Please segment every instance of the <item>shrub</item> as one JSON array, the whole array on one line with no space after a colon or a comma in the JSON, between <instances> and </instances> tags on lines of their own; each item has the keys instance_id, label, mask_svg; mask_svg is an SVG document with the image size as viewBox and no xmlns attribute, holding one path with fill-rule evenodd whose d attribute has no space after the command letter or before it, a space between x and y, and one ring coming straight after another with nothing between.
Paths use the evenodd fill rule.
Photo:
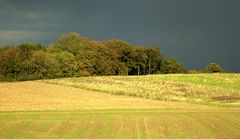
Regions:
<instances>
[{"instance_id":1,"label":"shrub","mask_svg":"<svg viewBox=\"0 0 240 139\"><path fill-rule=\"evenodd\" d=\"M212 63L208 64L205 68L205 71L209 73L216 73L223 72L224 71L222 67L218 64L214 63Z\"/></svg>"}]
</instances>

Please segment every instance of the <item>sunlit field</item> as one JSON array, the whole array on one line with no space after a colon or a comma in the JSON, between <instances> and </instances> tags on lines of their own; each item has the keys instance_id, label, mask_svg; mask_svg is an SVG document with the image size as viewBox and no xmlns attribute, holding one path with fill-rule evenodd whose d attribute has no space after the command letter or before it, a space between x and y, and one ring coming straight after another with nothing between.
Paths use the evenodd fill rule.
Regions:
<instances>
[{"instance_id":1,"label":"sunlit field","mask_svg":"<svg viewBox=\"0 0 240 139\"><path fill-rule=\"evenodd\" d=\"M180 101L204 104L222 105L229 106L240 106L240 74L172 74L166 75L158 75L136 76L116 76L94 77L72 78L50 80L46 80L43 82L58 84L80 88L89 90L93 90L112 94L119 95L123 95L140 97L144 98L161 100L170 101Z\"/></svg>"},{"instance_id":2,"label":"sunlit field","mask_svg":"<svg viewBox=\"0 0 240 139\"><path fill-rule=\"evenodd\" d=\"M105 139L112 138L118 138L123 139L128 138L132 139L149 138L211 138L221 139L222 138L232 138L237 139L240 135L239 129L240 125L240 110L214 110L174 109L161 109L163 110L154 109L146 110L95 110L73 111L53 111L27 112L0 112L0 138L7 138L11 139L18 138L46 138L50 139L69 138L69 139L76 138L88 138L92 139L99 138Z\"/></svg>"},{"instance_id":3,"label":"sunlit field","mask_svg":"<svg viewBox=\"0 0 240 139\"><path fill-rule=\"evenodd\" d=\"M111 76L91 77L69 78L8 83L0 83L0 138L8 139L29 138L46 138L50 139L69 138L90 138L94 139L99 138L130 138L134 139L139 138L214 138L240 138L240 113L239 102L240 90L239 86L240 82L240 74L170 74L168 75L127 76Z\"/></svg>"}]
</instances>

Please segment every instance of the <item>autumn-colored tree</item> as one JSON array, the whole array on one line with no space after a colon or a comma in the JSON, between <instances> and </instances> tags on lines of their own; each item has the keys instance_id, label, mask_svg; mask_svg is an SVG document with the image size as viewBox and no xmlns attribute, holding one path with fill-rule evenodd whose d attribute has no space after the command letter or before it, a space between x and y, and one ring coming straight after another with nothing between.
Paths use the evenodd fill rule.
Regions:
<instances>
[{"instance_id":1,"label":"autumn-colored tree","mask_svg":"<svg viewBox=\"0 0 240 139\"><path fill-rule=\"evenodd\" d=\"M177 73L184 72L184 66L174 59L168 58L164 58L160 52L160 48L135 47L122 40L112 40L100 42L83 37L76 33L68 33L60 36L56 43L50 44L48 48L46 48L40 44L35 44L25 43L21 44L16 47L12 46L8 46L0 49L0 76L1 80L9 81L18 80L27 80L47 78L68 77L99 75L140 75L160 73Z\"/></svg>"},{"instance_id":2,"label":"autumn-colored tree","mask_svg":"<svg viewBox=\"0 0 240 139\"><path fill-rule=\"evenodd\" d=\"M0 74L2 75L2 79L0 80L5 80L9 81L14 80L18 80L18 76L21 71L20 64L19 66L21 54L19 49L13 46L8 46L4 48L3 48L0 54Z\"/></svg>"}]
</instances>

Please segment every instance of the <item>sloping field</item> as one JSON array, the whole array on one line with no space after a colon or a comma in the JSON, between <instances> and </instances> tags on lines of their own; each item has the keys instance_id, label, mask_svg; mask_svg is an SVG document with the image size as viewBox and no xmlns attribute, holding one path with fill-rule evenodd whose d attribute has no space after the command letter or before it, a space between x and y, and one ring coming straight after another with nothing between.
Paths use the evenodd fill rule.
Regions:
<instances>
[{"instance_id":1,"label":"sloping field","mask_svg":"<svg viewBox=\"0 0 240 139\"><path fill-rule=\"evenodd\" d=\"M220 139L225 138L236 139L240 138L240 113L238 95L239 97L239 90L237 85L239 82L239 75L233 80L223 80L223 77L212 77L209 75L201 81L195 81L201 79L203 75L157 75L155 76L126 77L124 76L94 77L33 81L10 83L0 83L0 139L39 138L55 139L64 138L87 138L94 139L101 138L105 139L112 138L133 139L148 138L211 138ZM188 99L193 100L205 101L210 100L211 104L226 104L230 107L221 107L221 105L204 105L189 103ZM220 78L219 82L213 83L211 82L217 78ZM192 80L193 76L195 76L196 80ZM210 79L211 83L205 83ZM174 101L174 97L178 102ZM225 86L220 85L225 83ZM224 95L224 98L219 97ZM172 100L170 102L165 100Z\"/></svg>"},{"instance_id":2,"label":"sloping field","mask_svg":"<svg viewBox=\"0 0 240 139\"><path fill-rule=\"evenodd\" d=\"M71 87L49 84L37 81L27 81L29 82L5 83L0 83L0 111L30 110L62 110L85 109L122 109L124 108L129 109L158 108L162 108L166 107L177 108L205 107L207 106L202 106L191 104L185 103L169 102L165 102L140 98L125 96L117 96L109 94L101 93L94 91L90 91Z\"/></svg>"},{"instance_id":3,"label":"sloping field","mask_svg":"<svg viewBox=\"0 0 240 139\"><path fill-rule=\"evenodd\" d=\"M189 102L203 104L220 105L229 106L233 106L240 107L240 74L170 74L168 75L158 75L136 76L116 76L94 77L72 78L59 79L49 80L43 81L49 83L75 87L89 90L93 90L112 94L119 95L133 96L160 100L173 101Z\"/></svg>"}]
</instances>

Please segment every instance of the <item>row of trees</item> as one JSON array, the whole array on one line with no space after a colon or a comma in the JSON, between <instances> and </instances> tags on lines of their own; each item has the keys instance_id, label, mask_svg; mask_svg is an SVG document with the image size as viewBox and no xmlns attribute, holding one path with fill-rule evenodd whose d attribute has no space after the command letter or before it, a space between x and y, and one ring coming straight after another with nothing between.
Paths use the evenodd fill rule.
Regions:
<instances>
[{"instance_id":1,"label":"row of trees","mask_svg":"<svg viewBox=\"0 0 240 139\"><path fill-rule=\"evenodd\" d=\"M181 73L185 71L183 65L172 58L167 58L161 54L159 48L155 48L135 47L124 41L120 40L111 40L102 42L96 41L83 37L76 33L68 33L60 37L56 43L50 44L47 48L39 44L21 44L17 46L7 46L0 49L0 77L1 81L27 80L49 78L68 77L72 77L96 75L140 75L162 73Z\"/></svg>"}]
</instances>

